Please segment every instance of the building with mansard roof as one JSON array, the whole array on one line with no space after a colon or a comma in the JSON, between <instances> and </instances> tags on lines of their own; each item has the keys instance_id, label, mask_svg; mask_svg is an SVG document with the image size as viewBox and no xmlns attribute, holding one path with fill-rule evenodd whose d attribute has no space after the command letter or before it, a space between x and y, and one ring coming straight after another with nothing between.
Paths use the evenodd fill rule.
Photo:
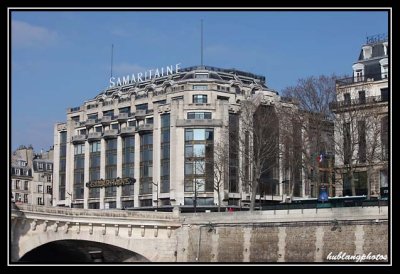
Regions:
<instances>
[{"instance_id":1,"label":"building with mansard roof","mask_svg":"<svg viewBox=\"0 0 400 274\"><path fill-rule=\"evenodd\" d=\"M242 100L254 98L264 105L290 104L275 91L267 87L265 77L233 69L223 69L206 66L200 66L181 69L176 65L161 71L156 71L119 78L110 79L111 86L92 99L85 101L80 106L68 109L66 122L56 124L54 128L54 205L96 209L162 207L178 206L191 208L195 203L199 208L214 207L218 204L218 196L214 183L207 174L214 172L205 163L205 159L214 159L214 146L218 143L232 144L235 137L231 133L239 128L239 118ZM223 181L223 186L219 189L223 206L247 206L250 199L250 191L243 181L240 172L243 162L238 149L231 145L229 153L226 158L226 170ZM263 179L271 184L263 194L262 200L278 202L285 198L282 182L284 176L278 159L277 164L268 174L264 174ZM304 192L301 183L296 195L303 196ZM258 193L257 200L261 198Z\"/></svg>"}]
</instances>

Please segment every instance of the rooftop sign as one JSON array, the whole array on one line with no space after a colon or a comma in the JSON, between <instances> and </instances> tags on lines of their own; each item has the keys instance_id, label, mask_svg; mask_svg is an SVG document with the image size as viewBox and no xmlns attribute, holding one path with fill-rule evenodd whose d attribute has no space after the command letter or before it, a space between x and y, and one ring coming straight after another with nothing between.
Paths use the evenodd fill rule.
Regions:
<instances>
[{"instance_id":1,"label":"rooftop sign","mask_svg":"<svg viewBox=\"0 0 400 274\"><path fill-rule=\"evenodd\" d=\"M179 72L180 68L180 63L177 63L177 64L159 68L153 69L148 70L143 72L133 73L131 75L127 75L122 77L110 77L109 81L110 85L110 88L134 83L138 83L147 81L152 79L174 74Z\"/></svg>"}]
</instances>

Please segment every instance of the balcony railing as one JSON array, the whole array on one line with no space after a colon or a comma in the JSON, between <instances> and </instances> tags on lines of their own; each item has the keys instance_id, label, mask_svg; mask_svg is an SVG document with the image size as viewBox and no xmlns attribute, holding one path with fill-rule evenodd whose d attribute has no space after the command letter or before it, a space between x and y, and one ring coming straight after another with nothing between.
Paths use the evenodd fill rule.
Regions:
<instances>
[{"instance_id":1,"label":"balcony railing","mask_svg":"<svg viewBox=\"0 0 400 274\"><path fill-rule=\"evenodd\" d=\"M387 78L388 73L382 73L380 74L371 74L359 76L344 78L336 80L336 84L340 87L340 86L344 86L353 84L357 83L370 82L382 80Z\"/></svg>"},{"instance_id":2,"label":"balcony railing","mask_svg":"<svg viewBox=\"0 0 400 274\"><path fill-rule=\"evenodd\" d=\"M353 99L349 101L350 100L344 100L335 102L331 102L329 105L330 109L335 110L333 109L348 107L355 106L372 104L382 102L386 102L389 100L388 96L369 96L371 97Z\"/></svg>"},{"instance_id":3,"label":"balcony railing","mask_svg":"<svg viewBox=\"0 0 400 274\"><path fill-rule=\"evenodd\" d=\"M77 143L84 143L86 139L86 135L82 134L78 135L72 136L72 143L76 144Z\"/></svg>"},{"instance_id":4,"label":"balcony railing","mask_svg":"<svg viewBox=\"0 0 400 274\"><path fill-rule=\"evenodd\" d=\"M135 134L136 128L131 126L129 127L121 128L121 136L129 135L133 135Z\"/></svg>"},{"instance_id":5,"label":"balcony railing","mask_svg":"<svg viewBox=\"0 0 400 274\"><path fill-rule=\"evenodd\" d=\"M129 113L119 113L117 120L120 122L126 121L128 119L129 115Z\"/></svg>"},{"instance_id":6,"label":"balcony railing","mask_svg":"<svg viewBox=\"0 0 400 274\"><path fill-rule=\"evenodd\" d=\"M93 133L89 133L88 136L88 141L100 140L101 138L101 132L91 132Z\"/></svg>"},{"instance_id":7,"label":"balcony railing","mask_svg":"<svg viewBox=\"0 0 400 274\"><path fill-rule=\"evenodd\" d=\"M96 124L96 119L87 119L85 125L87 128L94 126L95 122Z\"/></svg>"},{"instance_id":8,"label":"balcony railing","mask_svg":"<svg viewBox=\"0 0 400 274\"><path fill-rule=\"evenodd\" d=\"M148 110L143 109L140 109L136 110L135 114L135 118L138 119L144 119L146 115L147 111Z\"/></svg>"},{"instance_id":9,"label":"balcony railing","mask_svg":"<svg viewBox=\"0 0 400 274\"><path fill-rule=\"evenodd\" d=\"M101 119L101 123L104 125L106 125L110 124L113 117L112 117L108 115L105 116L104 115Z\"/></svg>"},{"instance_id":10,"label":"balcony railing","mask_svg":"<svg viewBox=\"0 0 400 274\"><path fill-rule=\"evenodd\" d=\"M142 124L144 125L139 125L138 128L138 132L151 131L153 131L153 124Z\"/></svg>"},{"instance_id":11,"label":"balcony railing","mask_svg":"<svg viewBox=\"0 0 400 274\"><path fill-rule=\"evenodd\" d=\"M115 138L118 134L118 129L112 129L108 130L105 130L103 136L105 139L110 138Z\"/></svg>"}]
</instances>

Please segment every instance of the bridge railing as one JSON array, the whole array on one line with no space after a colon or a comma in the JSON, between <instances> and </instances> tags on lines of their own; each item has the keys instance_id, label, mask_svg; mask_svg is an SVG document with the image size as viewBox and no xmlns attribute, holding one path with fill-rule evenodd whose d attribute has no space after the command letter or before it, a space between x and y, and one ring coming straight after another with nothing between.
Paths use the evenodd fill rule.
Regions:
<instances>
[{"instance_id":1,"label":"bridge railing","mask_svg":"<svg viewBox=\"0 0 400 274\"><path fill-rule=\"evenodd\" d=\"M25 212L29 212L50 214L54 215L75 216L101 217L120 218L133 218L158 219L171 220L175 220L179 217L173 212L142 212L138 211L118 210L114 210L86 209L82 209L62 207L52 207L42 206L23 204L15 204L16 209Z\"/></svg>"}]
</instances>

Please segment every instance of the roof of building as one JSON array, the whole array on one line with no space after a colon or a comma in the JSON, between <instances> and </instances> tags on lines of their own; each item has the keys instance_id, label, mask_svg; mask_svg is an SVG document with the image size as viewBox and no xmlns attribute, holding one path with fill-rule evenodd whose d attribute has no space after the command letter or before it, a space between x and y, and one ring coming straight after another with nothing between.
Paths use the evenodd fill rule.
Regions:
<instances>
[{"instance_id":1,"label":"roof of building","mask_svg":"<svg viewBox=\"0 0 400 274\"><path fill-rule=\"evenodd\" d=\"M219 68L211 66L190 66L192 67L182 68L176 73L156 78L148 79L141 82L135 82L119 86L110 87L103 91L94 98L93 99L109 96L117 92L124 93L133 88L145 89L146 88L153 88L164 85L171 85L177 82L192 79L194 78L195 73L207 73L207 77L200 80L205 80L230 81L234 84L247 86L254 85L264 88L268 88L265 83L265 77L260 75L242 71L234 68L228 69Z\"/></svg>"}]
</instances>

